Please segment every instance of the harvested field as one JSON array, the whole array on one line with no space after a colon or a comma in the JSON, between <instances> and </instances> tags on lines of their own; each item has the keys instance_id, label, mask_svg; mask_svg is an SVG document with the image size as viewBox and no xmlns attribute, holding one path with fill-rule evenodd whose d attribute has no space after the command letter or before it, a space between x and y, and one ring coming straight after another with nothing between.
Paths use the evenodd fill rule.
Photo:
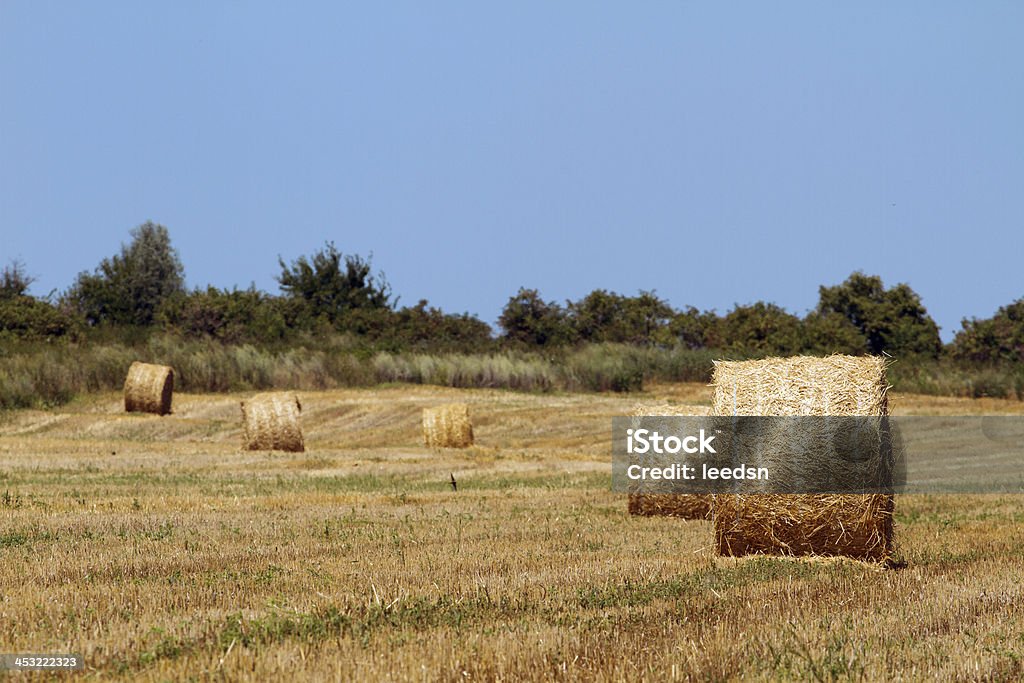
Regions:
<instances>
[{"instance_id":1,"label":"harvested field","mask_svg":"<svg viewBox=\"0 0 1024 683\"><path fill-rule=\"evenodd\" d=\"M717 558L710 522L628 515L624 495L610 492L609 420L642 402L674 401L710 405L710 387L666 384L639 396L532 394L406 386L300 394L305 453L242 451L238 395L176 395L173 415L154 420L125 414L119 393L91 396L53 411L24 410L0 414L0 652L79 651L88 663L83 679L162 681L172 679L263 681L289 676L315 680L460 680L579 679L603 681L712 679L1015 680L1024 674L1024 498L1017 496L898 496L896 509L897 551L907 567L893 570L845 559ZM478 445L464 451L431 451L422 444L422 408L452 401L469 404ZM896 395L889 396L893 413L1022 412L1020 402L967 402Z\"/></svg>"}]
</instances>

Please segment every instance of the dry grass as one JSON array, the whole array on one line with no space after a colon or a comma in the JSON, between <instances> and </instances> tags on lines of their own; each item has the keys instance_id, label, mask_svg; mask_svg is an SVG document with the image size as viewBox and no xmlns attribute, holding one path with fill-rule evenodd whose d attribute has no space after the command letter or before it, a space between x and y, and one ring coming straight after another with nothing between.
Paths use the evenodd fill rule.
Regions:
<instances>
[{"instance_id":1,"label":"dry grass","mask_svg":"<svg viewBox=\"0 0 1024 683\"><path fill-rule=\"evenodd\" d=\"M77 401L58 412L18 411L0 418L0 651L81 651L91 678L154 681L185 679L260 681L288 677L317 680L659 680L712 679L1015 680L1022 675L1024 615L1024 501L1015 496L902 496L897 507L897 536L906 569L886 570L858 562L715 558L710 523L628 516L621 496L608 491L610 416L628 414L637 398L398 388L302 395L307 453L239 452L238 397L177 396L175 415L156 421L124 415L114 393ZM489 446L433 454L421 445L420 409L447 400L470 403L478 439ZM667 392L644 400L675 400ZM928 409L925 398L907 402Z\"/></svg>"}]
</instances>

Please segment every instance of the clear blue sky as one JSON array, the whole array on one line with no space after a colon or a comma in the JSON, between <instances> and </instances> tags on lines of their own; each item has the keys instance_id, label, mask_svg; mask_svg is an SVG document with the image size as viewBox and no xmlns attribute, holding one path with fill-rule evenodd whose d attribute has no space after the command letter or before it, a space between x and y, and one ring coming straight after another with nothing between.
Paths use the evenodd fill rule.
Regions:
<instances>
[{"instance_id":1,"label":"clear blue sky","mask_svg":"<svg viewBox=\"0 0 1024 683\"><path fill-rule=\"evenodd\" d=\"M61 289L117 249L132 227L148 219L167 225L185 264L189 286L256 286L275 292L276 257L294 258L332 240L345 252L371 253L406 305L423 298L452 312L470 311L491 322L518 286L536 287L548 299L577 298L597 287L629 293L652 288L675 305L718 309L763 298L801 314L816 304L818 284L839 282L857 268L916 288L948 340L963 316L985 317L1024 294L1021 247L1024 210L1024 7L1018 2L822 3L482 3L91 3L4 0L0 5L0 259L21 258L36 277L35 294Z\"/></svg>"}]
</instances>

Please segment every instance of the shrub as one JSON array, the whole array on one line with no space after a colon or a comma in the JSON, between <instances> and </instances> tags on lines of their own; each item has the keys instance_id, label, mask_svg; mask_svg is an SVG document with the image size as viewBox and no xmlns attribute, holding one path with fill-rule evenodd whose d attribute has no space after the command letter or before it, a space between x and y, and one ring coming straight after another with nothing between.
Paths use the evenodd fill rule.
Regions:
<instances>
[{"instance_id":1,"label":"shrub","mask_svg":"<svg viewBox=\"0 0 1024 683\"><path fill-rule=\"evenodd\" d=\"M540 296L537 290L521 288L516 295L510 298L499 317L499 324L504 331L503 339L517 346L536 347L562 346L572 342L575 337L575 332L564 309L556 303L544 301Z\"/></svg>"},{"instance_id":2,"label":"shrub","mask_svg":"<svg viewBox=\"0 0 1024 683\"><path fill-rule=\"evenodd\" d=\"M175 296L164 302L157 316L157 321L160 326L178 333L187 338L215 340L228 343L273 343L283 341L290 333L287 317L287 308L282 301L251 288L243 291L235 290L230 291L209 287L205 291L199 290Z\"/></svg>"},{"instance_id":3,"label":"shrub","mask_svg":"<svg viewBox=\"0 0 1024 683\"><path fill-rule=\"evenodd\" d=\"M720 327L723 346L730 351L756 355L788 355L799 352L807 347L800 319L775 304L760 302L747 306L738 305L722 319Z\"/></svg>"},{"instance_id":4,"label":"shrub","mask_svg":"<svg viewBox=\"0 0 1024 683\"><path fill-rule=\"evenodd\" d=\"M937 357L942 347L937 325L927 312L918 294L905 283L886 289L880 277L855 272L842 284L831 287L820 286L817 312L822 315L837 314L846 318L865 338L867 350L873 354L889 353L896 356L915 355Z\"/></svg>"},{"instance_id":5,"label":"shrub","mask_svg":"<svg viewBox=\"0 0 1024 683\"><path fill-rule=\"evenodd\" d=\"M46 301L22 294L0 297L0 338L6 337L30 340L48 339L62 337L72 334L75 328L73 319L68 315Z\"/></svg>"},{"instance_id":6,"label":"shrub","mask_svg":"<svg viewBox=\"0 0 1024 683\"><path fill-rule=\"evenodd\" d=\"M1000 308L992 318L980 320L974 319L961 321L962 329L957 334L951 346L951 353L954 358L979 363L989 363L1006 362L1017 364L1024 363L1024 297L1011 304Z\"/></svg>"}]
</instances>

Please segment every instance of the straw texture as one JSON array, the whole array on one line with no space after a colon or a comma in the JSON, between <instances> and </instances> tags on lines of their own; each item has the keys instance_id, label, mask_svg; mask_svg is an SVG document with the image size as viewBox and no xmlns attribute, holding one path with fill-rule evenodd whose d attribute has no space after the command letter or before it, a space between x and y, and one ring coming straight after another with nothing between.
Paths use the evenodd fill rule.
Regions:
<instances>
[{"instance_id":1,"label":"straw texture","mask_svg":"<svg viewBox=\"0 0 1024 683\"><path fill-rule=\"evenodd\" d=\"M687 519L703 520L711 518L713 496L702 494L639 493L629 493L627 508L629 515L646 516L666 516ZM707 414L707 409L696 406L673 406L665 404L653 406L638 406L630 413L634 417L661 416L691 416Z\"/></svg>"},{"instance_id":2,"label":"straw texture","mask_svg":"<svg viewBox=\"0 0 1024 683\"><path fill-rule=\"evenodd\" d=\"M746 494L716 495L714 500L715 536L718 554L733 556L753 554L848 556L858 559L882 561L892 558L894 496L886 494ZM829 416L885 416L888 412L885 360L879 357L835 356L825 358L797 357L735 362L716 362L713 376L714 394L712 412L717 415ZM827 449L830 434L807 436Z\"/></svg>"},{"instance_id":3,"label":"straw texture","mask_svg":"<svg viewBox=\"0 0 1024 683\"><path fill-rule=\"evenodd\" d=\"M304 442L299 420L301 405L296 395L289 392L262 393L241 402L244 432L243 437L244 450L274 450L294 452L304 452Z\"/></svg>"},{"instance_id":4,"label":"straw texture","mask_svg":"<svg viewBox=\"0 0 1024 683\"><path fill-rule=\"evenodd\" d=\"M424 442L427 447L434 448L465 448L474 444L474 435L468 407L465 403L454 403L430 408L424 408L422 424Z\"/></svg>"},{"instance_id":5,"label":"straw texture","mask_svg":"<svg viewBox=\"0 0 1024 683\"><path fill-rule=\"evenodd\" d=\"M171 413L174 377L173 369L168 366L150 364L139 362L133 362L129 369L124 386L124 402L126 412L142 412L166 415Z\"/></svg>"}]
</instances>

